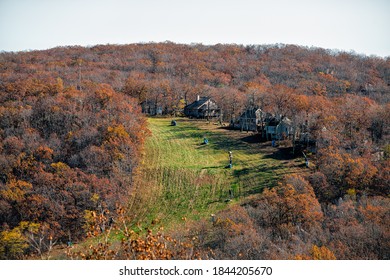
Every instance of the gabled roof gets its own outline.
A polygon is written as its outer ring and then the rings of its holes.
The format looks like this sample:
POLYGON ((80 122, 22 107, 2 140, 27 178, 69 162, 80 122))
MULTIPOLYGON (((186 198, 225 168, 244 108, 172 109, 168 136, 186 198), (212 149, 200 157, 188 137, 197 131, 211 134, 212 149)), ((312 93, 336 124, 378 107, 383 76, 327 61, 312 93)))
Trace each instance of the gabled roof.
POLYGON ((186 106, 185 108, 190 110, 194 109, 198 109, 204 105, 209 100, 211 99, 208 97, 203 97, 199 99, 200 100, 195 101, 192 103, 186 106))
POLYGON ((282 123, 283 124, 287 126, 291 126, 292 123, 290 119, 286 117, 282 117, 282 119, 276 118, 277 117, 273 117, 269 119, 268 118, 267 124, 268 122, 268 126, 276 126, 282 123))
POLYGON ((292 122, 289 118, 285 117, 283 119, 282 117, 281 123, 287 126, 291 126, 292 124, 292 122))
POLYGON ((243 118, 249 118, 253 119, 257 118, 256 112, 257 114, 262 111, 260 110, 262 109, 256 108, 251 108, 253 109, 248 109, 242 113, 240 117, 243 118))

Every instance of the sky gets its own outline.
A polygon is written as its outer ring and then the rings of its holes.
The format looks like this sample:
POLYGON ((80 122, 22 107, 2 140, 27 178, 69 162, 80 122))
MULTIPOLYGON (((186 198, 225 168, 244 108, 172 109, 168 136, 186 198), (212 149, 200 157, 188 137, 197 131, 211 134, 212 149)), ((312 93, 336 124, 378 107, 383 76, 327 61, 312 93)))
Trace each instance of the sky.
POLYGON ((91 46, 99 44, 125 44, 145 42, 158 42, 171 41, 176 43, 229 44, 293 44, 310 47, 312 46, 384 57, 390 56, 390 0, 216 0, 61 0, 0 0, 0 51, 13 51, 40 50, 60 46, 68 46, 72 45, 91 46))

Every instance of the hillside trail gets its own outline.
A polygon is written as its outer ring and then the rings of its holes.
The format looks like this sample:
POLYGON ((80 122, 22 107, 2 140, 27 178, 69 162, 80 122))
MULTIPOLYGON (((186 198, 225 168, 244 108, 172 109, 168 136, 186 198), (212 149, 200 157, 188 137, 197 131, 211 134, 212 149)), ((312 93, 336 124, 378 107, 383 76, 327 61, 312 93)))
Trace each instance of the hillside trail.
POLYGON ((227 129, 222 126, 202 120, 193 120, 182 118, 177 119, 177 126, 171 126, 171 119, 165 118, 148 118, 151 135, 146 143, 145 154, 139 172, 136 195, 131 211, 134 219, 144 226, 146 224, 152 225, 163 224, 167 227, 176 225, 184 220, 199 219, 227 207, 226 202, 240 203, 244 198, 261 193, 264 188, 275 186, 278 180, 287 174, 296 173, 302 174, 310 171, 304 167, 304 160, 300 158, 294 158, 290 156, 289 147, 272 147, 270 142, 260 142, 256 134, 227 129), (233 155, 233 168, 228 168, 229 162, 229 150, 233 155), (208 144, 204 144, 204 138, 208 139, 208 144))

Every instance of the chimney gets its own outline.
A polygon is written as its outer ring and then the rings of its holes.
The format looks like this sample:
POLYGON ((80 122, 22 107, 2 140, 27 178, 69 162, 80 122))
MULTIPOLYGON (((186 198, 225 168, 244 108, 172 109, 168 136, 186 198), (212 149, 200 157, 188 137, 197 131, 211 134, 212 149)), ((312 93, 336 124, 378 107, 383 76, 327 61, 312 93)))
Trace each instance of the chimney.
POLYGON ((198 94, 197 96, 197 101, 201 100, 200 99, 200 96, 198 94))

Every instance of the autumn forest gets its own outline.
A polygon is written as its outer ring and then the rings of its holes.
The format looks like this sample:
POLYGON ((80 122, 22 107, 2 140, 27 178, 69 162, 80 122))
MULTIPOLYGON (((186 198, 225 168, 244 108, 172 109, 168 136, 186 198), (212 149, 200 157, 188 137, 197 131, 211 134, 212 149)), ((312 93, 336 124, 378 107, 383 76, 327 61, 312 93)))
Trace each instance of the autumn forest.
MULTIPOLYGON (((390 58, 370 57, 346 52, 288 45, 185 45, 167 42, 124 45, 102 45, 87 47, 60 47, 42 51, 0 52, 0 259, 57 258, 80 259, 390 259, 390 58), (230 132, 229 127, 247 108, 258 108, 273 115, 288 117, 296 135, 308 135, 316 150, 296 147, 297 139, 284 139, 278 144, 284 159, 273 159, 283 161, 286 169, 308 156, 311 166, 299 166, 267 183, 256 179, 251 192, 243 192, 226 202, 225 194, 221 194, 219 207, 211 219, 207 209, 195 219, 184 218, 173 226, 162 224, 156 219, 136 214, 147 206, 142 197, 158 195, 149 193, 142 175, 145 158, 151 156, 145 146, 154 132, 149 125, 156 119, 177 120, 193 129, 206 129, 198 133, 200 141, 208 126, 240 135, 241 131, 230 132), (188 120, 183 114, 185 106, 196 100, 198 95, 210 97, 219 105, 222 113, 218 119, 188 120)), ((223 170, 217 184, 233 184, 234 177, 247 175, 223 170)), ((207 186, 213 187, 216 171, 207 171, 207 186)), ((262 139, 253 145, 271 145, 271 141, 262 139)), ((210 135, 211 142, 217 132, 210 135)))

